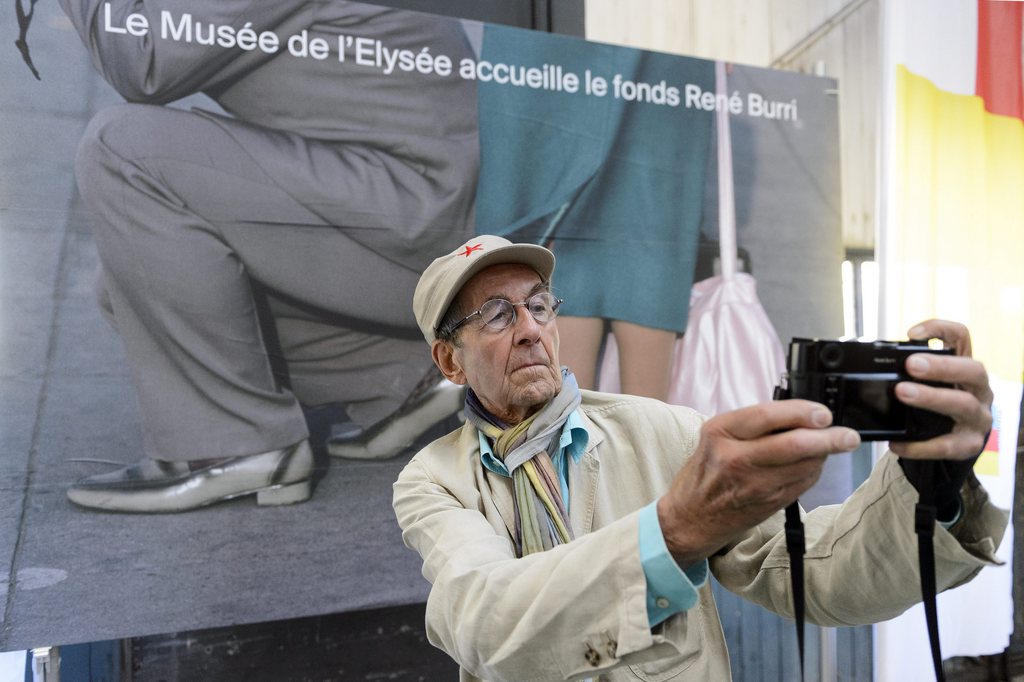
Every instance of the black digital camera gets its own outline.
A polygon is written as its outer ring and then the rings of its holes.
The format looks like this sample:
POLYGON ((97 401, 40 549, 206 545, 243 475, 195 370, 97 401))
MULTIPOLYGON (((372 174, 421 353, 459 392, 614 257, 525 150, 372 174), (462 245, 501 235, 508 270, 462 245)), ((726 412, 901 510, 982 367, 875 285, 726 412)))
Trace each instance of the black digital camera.
MULTIPOLYGON (((788 386, 780 387, 779 397, 800 398, 819 402, 827 406, 833 414, 833 424, 857 430, 863 441, 921 441, 950 432, 953 425, 951 418, 928 410, 907 406, 894 396, 895 385, 901 381, 914 380, 906 373, 905 360, 913 353, 954 354, 952 349, 930 349, 925 341, 841 341, 795 338, 790 344, 787 367, 788 386)), ((953 387, 943 382, 920 382, 935 386, 953 387)))

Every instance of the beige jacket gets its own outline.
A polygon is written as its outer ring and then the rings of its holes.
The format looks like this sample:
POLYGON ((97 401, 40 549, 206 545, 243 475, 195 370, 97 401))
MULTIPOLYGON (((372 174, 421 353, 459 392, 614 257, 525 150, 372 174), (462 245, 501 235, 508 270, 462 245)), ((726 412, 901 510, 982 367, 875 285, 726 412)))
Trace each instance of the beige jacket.
MULTIPOLYGON (((394 505, 405 543, 424 557, 423 575, 434 585, 427 602, 427 637, 462 665, 461 680, 553 680, 591 678, 606 680, 729 680, 728 653, 709 584, 701 588, 699 605, 650 629, 646 609, 646 582, 639 558, 637 511, 665 491, 677 470, 696 449, 702 418, 691 410, 640 398, 583 391, 582 413, 591 438, 580 464, 570 468, 571 521, 577 540, 546 552, 518 559, 514 557, 511 479, 489 473, 480 464, 477 431, 469 425, 430 444, 410 461, 394 485, 394 505)), ((806 516, 807 550, 805 561, 808 621, 826 625, 854 625, 889 619, 919 600, 913 510, 916 494, 890 453, 843 506, 817 508, 806 516)), ((712 572, 729 589, 776 612, 791 616, 788 565, 780 513, 749 531, 723 555, 711 559, 712 572)), ((941 590, 965 582, 991 562, 1008 516, 988 503, 987 494, 977 484, 964 486, 965 514, 952 533, 938 528, 935 543, 938 583, 941 590)))

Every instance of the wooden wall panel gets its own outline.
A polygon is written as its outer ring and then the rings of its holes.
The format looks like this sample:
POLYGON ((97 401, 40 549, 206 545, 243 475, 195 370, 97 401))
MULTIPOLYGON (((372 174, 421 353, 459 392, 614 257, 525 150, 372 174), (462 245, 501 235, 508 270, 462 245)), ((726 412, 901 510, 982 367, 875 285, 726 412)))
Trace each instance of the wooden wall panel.
POLYGON ((842 173, 843 233, 847 248, 868 249, 873 247, 875 234, 878 127, 880 83, 879 21, 877 0, 858 2, 855 10, 844 17, 843 21, 792 59, 775 66, 806 72, 817 72, 839 79, 842 173))
POLYGON ((639 2, 632 0, 586 0, 585 19, 586 37, 591 40, 660 51, 681 54, 693 44, 692 32, 694 24, 689 0, 643 0, 639 2))

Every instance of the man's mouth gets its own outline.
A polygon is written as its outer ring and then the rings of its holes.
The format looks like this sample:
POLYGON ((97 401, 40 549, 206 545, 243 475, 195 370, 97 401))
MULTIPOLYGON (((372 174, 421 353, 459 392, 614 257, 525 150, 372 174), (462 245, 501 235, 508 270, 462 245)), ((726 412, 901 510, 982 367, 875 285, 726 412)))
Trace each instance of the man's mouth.
POLYGON ((515 372, 536 367, 546 367, 546 362, 539 360, 531 361, 520 364, 513 370, 515 372))

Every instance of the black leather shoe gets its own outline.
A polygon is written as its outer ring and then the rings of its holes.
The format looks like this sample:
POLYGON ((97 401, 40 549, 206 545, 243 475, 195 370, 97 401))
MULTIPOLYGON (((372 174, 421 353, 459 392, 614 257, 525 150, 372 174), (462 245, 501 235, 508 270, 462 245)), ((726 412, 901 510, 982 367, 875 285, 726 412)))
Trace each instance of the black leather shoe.
POLYGON ((156 513, 185 511, 248 494, 255 494, 258 505, 281 505, 306 501, 312 494, 313 456, 307 439, 289 447, 264 453, 221 460, 199 467, 190 467, 189 462, 170 462, 148 459, 110 473, 87 477, 73 485, 67 492, 68 499, 80 506, 107 511, 143 513, 156 513))
POLYGON ((335 436, 327 440, 327 450, 330 455, 351 459, 387 459, 396 456, 409 447, 430 428, 442 420, 459 412, 463 408, 466 388, 452 383, 440 377, 431 383, 423 391, 418 391, 396 412, 369 428, 350 437, 335 436))

